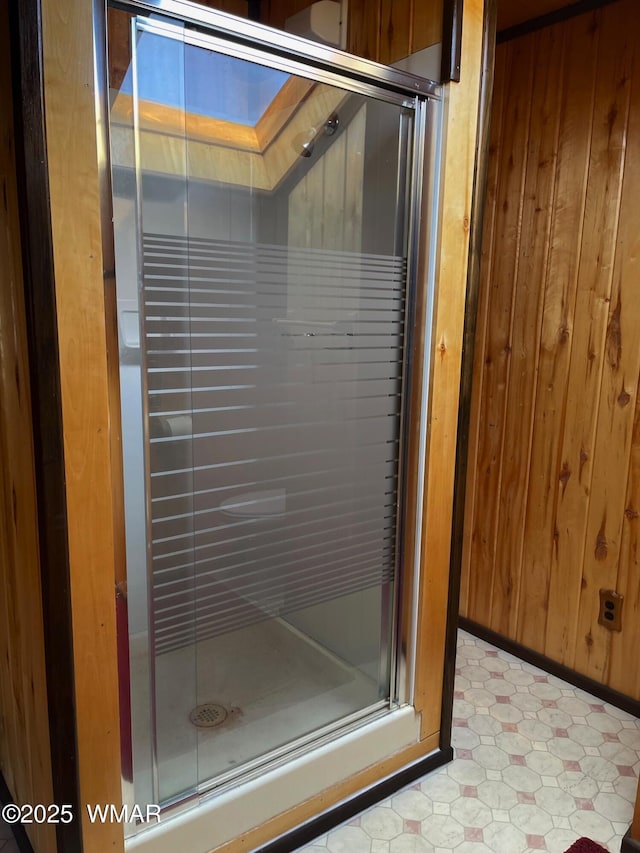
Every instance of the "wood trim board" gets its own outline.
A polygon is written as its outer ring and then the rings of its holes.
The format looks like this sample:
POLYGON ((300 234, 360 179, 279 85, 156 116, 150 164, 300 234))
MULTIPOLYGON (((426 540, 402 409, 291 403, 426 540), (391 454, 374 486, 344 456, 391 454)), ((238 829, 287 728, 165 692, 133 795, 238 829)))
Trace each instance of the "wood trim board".
POLYGON ((468 261, 483 46, 484 16, 484 0, 465 0, 462 33, 462 51, 461 82, 449 84, 446 112, 439 255, 436 288, 437 299, 432 346, 431 406, 426 467, 425 513, 422 534, 422 572, 418 624, 429 628, 418 632, 415 703, 422 716, 423 736, 439 730, 445 669, 445 645, 453 512, 453 503, 462 349, 468 261))
MULTIPOLYGON (((447 630, 445 660, 456 659, 458 613, 460 601, 463 559, 465 506, 469 473, 467 463, 471 423, 476 325, 480 295, 480 270, 483 229, 483 212, 485 207, 489 158, 491 104, 493 95, 495 54, 496 0, 486 0, 484 14, 483 53, 480 102, 477 136, 478 140, 475 165, 468 269, 461 369, 459 413, 458 419, 453 510, 447 630)), ((441 745, 450 743, 453 708, 446 704, 449 696, 453 697, 455 672, 453 667, 447 667, 445 673, 441 733, 441 745)))
POLYGON ((523 22, 497 31, 497 44, 527 35, 536 31, 570 19, 579 15, 592 11, 618 0, 581 0, 542 15, 538 15, 523 22))
MULTIPOLYGON (((139 108, 140 126, 142 130, 230 148, 235 151, 245 151, 263 154, 279 135, 310 93, 315 84, 303 78, 292 76, 286 82, 265 111, 255 126, 246 125, 189 112, 182 109, 148 101, 141 101, 139 108)), ((111 109, 111 120, 129 127, 133 122, 133 99, 131 95, 118 93, 111 109)))
MULTIPOLYGON (((44 111, 39 0, 25 0, 19 6, 10 3, 12 55, 15 95, 15 145, 20 206, 20 222, 29 361, 37 506, 38 539, 45 655, 52 790, 52 801, 68 804, 78 813, 73 646, 66 513, 60 388, 57 364, 57 335, 47 160, 44 127, 44 111)), ((82 847, 79 821, 57 825, 57 850, 78 853, 82 847)))
POLYGON ((82 849, 87 853, 115 853, 124 849, 122 825, 89 821, 84 803, 120 803, 121 797, 115 590, 115 579, 121 570, 115 564, 123 531, 118 529, 112 497, 117 487, 112 466, 112 414, 109 407, 111 393, 107 327, 108 317, 101 235, 101 209, 96 122, 92 4, 73 0, 42 0, 41 16, 46 129, 58 346, 58 367, 61 394, 70 588, 74 659, 78 780, 82 849))

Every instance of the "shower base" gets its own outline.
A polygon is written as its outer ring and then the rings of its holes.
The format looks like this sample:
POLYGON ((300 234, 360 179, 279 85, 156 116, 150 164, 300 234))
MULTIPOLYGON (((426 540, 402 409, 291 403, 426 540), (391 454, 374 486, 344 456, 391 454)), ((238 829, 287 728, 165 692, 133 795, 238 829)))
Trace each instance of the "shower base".
MULTIPOLYGON (((379 701, 377 682, 362 670, 375 670, 374 661, 360 667, 350 665, 281 618, 275 618, 158 656, 156 663, 156 763, 160 802, 172 799, 294 740, 379 701), (235 710, 222 725, 211 728, 196 728, 189 718, 195 706, 211 703, 235 710)), ((135 785, 138 802, 146 787, 152 760, 152 749, 149 734, 149 693, 145 671, 146 644, 132 637, 132 704, 135 785)))

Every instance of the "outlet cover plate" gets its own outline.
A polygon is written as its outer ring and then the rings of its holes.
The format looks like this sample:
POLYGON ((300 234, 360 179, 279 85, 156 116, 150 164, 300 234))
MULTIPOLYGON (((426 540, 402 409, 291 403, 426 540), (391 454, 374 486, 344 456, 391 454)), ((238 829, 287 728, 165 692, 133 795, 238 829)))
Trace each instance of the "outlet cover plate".
POLYGON ((618 631, 622 630, 621 616, 624 597, 613 590, 600 589, 599 593, 600 597, 600 603, 598 623, 609 630, 618 631))

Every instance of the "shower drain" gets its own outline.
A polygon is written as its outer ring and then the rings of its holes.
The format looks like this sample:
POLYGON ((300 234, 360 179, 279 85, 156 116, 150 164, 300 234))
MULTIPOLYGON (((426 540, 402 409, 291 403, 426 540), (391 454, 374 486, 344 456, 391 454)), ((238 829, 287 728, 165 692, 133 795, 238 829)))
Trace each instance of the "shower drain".
POLYGON ((224 723, 228 716, 228 710, 223 706, 216 703, 207 703, 196 706, 190 713, 189 718, 192 724, 200 728, 209 728, 218 726, 224 723))

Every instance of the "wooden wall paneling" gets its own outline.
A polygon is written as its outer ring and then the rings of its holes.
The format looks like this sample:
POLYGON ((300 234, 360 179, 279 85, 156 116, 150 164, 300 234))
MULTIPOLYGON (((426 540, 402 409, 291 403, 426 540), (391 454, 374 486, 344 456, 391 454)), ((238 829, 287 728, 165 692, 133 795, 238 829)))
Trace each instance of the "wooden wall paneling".
POLYGON ((380 46, 378 60, 385 64, 391 64, 408 56, 412 52, 413 0, 404 0, 400 3, 395 0, 381 0, 380 13, 380 46))
POLYGON ((3 628, 0 633, 0 770, 8 787, 12 791, 18 790, 13 768, 14 764, 11 753, 11 745, 19 742, 15 727, 15 715, 11 712, 12 702, 12 678, 10 644, 10 633, 12 606, 10 576, 11 568, 9 548, 9 536, 11 512, 6 487, 3 483, 0 493, 0 531, 2 546, 0 550, 0 616, 3 628))
POLYGON ((516 3, 511 0, 498 0, 498 32, 524 22, 552 12, 568 5, 576 0, 520 0, 516 3))
POLYGON ((347 131, 341 133, 324 153, 295 185, 289 194, 288 205, 288 243, 292 246, 310 248, 326 248, 339 251, 342 247, 342 233, 345 224, 343 211, 345 178, 345 148, 347 131))
MULTIPOLYGON (((640 697, 640 667, 636 667, 635 677, 629 666, 629 661, 637 659, 638 641, 637 632, 631 628, 640 624, 640 384, 636 390, 635 403, 635 415, 631 447, 629 474, 623 518, 618 574, 615 588, 624 598, 622 618, 624 631, 612 633, 608 678, 609 685, 618 690, 640 697)), ((640 813, 638 829, 640 835, 640 813)))
MULTIPOLYGON (((349 0, 347 8, 347 50, 355 55, 388 64, 393 63, 442 40, 443 0, 349 0)), ((310 5, 313 0, 265 0, 261 17, 262 23, 284 30, 286 19, 310 5)))
POLYGON ((593 469, 585 549, 575 665, 578 670, 598 680, 605 680, 609 663, 611 633, 597 624, 600 588, 614 588, 617 580, 621 537, 626 497, 624 485, 628 477, 638 375, 640 371, 640 309, 637 290, 640 237, 637 214, 637 201, 640 194, 640 159, 633 154, 640 135, 640 62, 634 60, 635 34, 629 29, 631 8, 628 1, 612 6, 607 19, 616 35, 617 52, 611 66, 616 85, 616 101, 610 104, 609 129, 614 121, 614 111, 619 108, 619 136, 611 135, 610 149, 614 157, 619 147, 624 164, 620 174, 622 180, 618 221, 611 236, 615 257, 612 270, 613 285, 611 291, 602 359, 602 381, 593 456, 593 469))
POLYGON ((345 204, 344 251, 362 251, 363 195, 363 184, 364 152, 367 110, 364 104, 347 130, 347 139, 345 155, 345 204))
MULTIPOLYGON (((264 153, 263 157, 270 188, 276 188, 285 178, 299 161, 299 153, 296 140, 300 134, 307 134, 311 129, 323 126, 332 113, 339 110, 348 99, 343 90, 324 84, 316 84, 275 140, 264 153)), ((209 174, 216 174, 213 169, 209 174)))
MULTIPOLYGON (((605 350, 609 303, 611 292, 624 154, 623 145, 627 121, 629 90, 628 83, 621 88, 619 59, 626 65, 630 59, 620 44, 620 27, 625 28, 625 21, 620 16, 620 9, 612 6, 605 15, 598 13, 601 27, 595 97, 592 139, 574 322, 574 331, 568 384, 567 413, 561 457, 562 492, 557 511, 557 572, 570 577, 577 560, 583 570, 590 500, 593 494, 592 478, 598 407, 605 350)), ((566 649, 564 663, 573 667, 576 662, 576 638, 566 649)))
POLYGON ((309 233, 309 248, 320 248, 322 245, 324 220, 323 215, 323 186, 325 163, 323 158, 315 167, 308 172, 305 179, 306 183, 306 194, 308 202, 307 212, 309 233))
MULTIPOLYGON (((6 783, 15 796, 21 796, 26 787, 26 764, 15 760, 14 747, 21 742, 14 684, 14 656, 18 655, 19 626, 17 620, 15 555, 14 480, 15 472, 11 470, 13 429, 11 425, 14 418, 17 393, 16 376, 21 353, 17 351, 20 341, 14 332, 16 307, 15 302, 22 284, 22 271, 18 213, 16 209, 16 194, 11 192, 15 165, 13 150, 13 124, 10 120, 2 123, 0 130, 0 187, 4 203, 0 207, 0 269, 4 286, 0 290, 0 457, 2 476, 0 484, 0 767, 6 783)), ((11 69, 10 58, 8 8, 5 4, 0 10, 0 106, 2 115, 11 118, 13 114, 11 69)))
POLYGON ((640 313, 629 282, 637 278, 637 217, 632 199, 639 194, 638 56, 631 36, 637 11, 629 0, 620 0, 545 29, 565 36, 548 58, 558 76, 558 92, 544 94, 541 73, 536 71, 531 113, 524 102, 513 108, 521 88, 513 61, 500 59, 538 43, 542 30, 499 44, 497 75, 506 75, 502 136, 497 158, 497 205, 487 207, 486 240, 495 260, 482 266, 483 297, 488 305, 484 348, 476 347, 476 395, 473 429, 478 433, 477 446, 470 442, 470 465, 477 472, 466 514, 463 615, 631 697, 640 696, 640 675, 627 665, 639 638, 636 540, 637 484, 637 426, 633 426, 640 362, 640 313), (552 195, 541 201, 528 177, 518 190, 521 162, 510 141, 528 135, 529 160, 537 144, 536 113, 542 102, 548 112, 559 108, 558 154, 552 195), (601 587, 616 588, 628 598, 630 619, 623 618, 623 633, 614 635, 597 625, 598 592, 601 587), (513 316, 513 350, 510 368, 496 375, 494 356, 513 316), (526 381, 519 385, 514 377, 517 345, 527 334, 526 381), (535 385, 530 449, 521 403, 529 407, 528 382, 535 385), (536 298, 544 298, 537 337, 523 320, 527 314, 535 327, 536 298), (521 583, 519 608, 510 610, 505 592, 521 583), (496 499, 503 509, 493 546, 496 499), (519 266, 513 262, 513 244, 519 240, 519 266), (506 409, 502 407, 505 384, 510 389, 506 409), (511 192, 501 196, 503 183, 511 182, 511 192), (522 560, 518 560, 517 543, 522 536, 522 560), (515 488, 517 471, 521 478, 520 492, 515 488))
POLYGON ((261 13, 260 22, 276 28, 284 30, 286 19, 301 11, 311 4, 314 0, 262 0, 261 5, 261 13))
MULTIPOLYGON (((496 51, 490 127, 490 134, 480 271, 481 282, 491 280, 495 257, 495 235, 498 210, 499 167, 501 159, 503 116, 506 105, 505 93, 506 83, 505 63, 510 55, 507 50, 496 51)), ((484 385, 484 356, 489 316, 489 287, 479 289, 469 429, 465 519, 473 519, 476 494, 478 450, 481 430, 480 411, 484 385)), ((471 542, 472 524, 465 522, 460 597, 460 613, 467 616, 469 610, 471 542)))
MULTIPOLYGON (((614 35, 610 28, 608 33, 600 32, 596 65, 598 69, 594 99, 593 123, 579 265, 566 405, 567 418, 564 424, 558 477, 560 484, 555 521, 555 540, 552 555, 550 596, 569 588, 569 602, 578 603, 580 588, 590 490, 593 447, 607 315, 607 302, 610 296, 614 238, 619 206, 620 175, 622 164, 620 141, 626 119, 620 128, 620 119, 610 128, 611 92, 616 92, 617 80, 612 68, 614 35)), ((578 607, 573 611, 560 611, 558 626, 548 623, 547 632, 566 637, 560 663, 574 666, 578 607)), ((598 28, 602 23, 602 12, 596 14, 598 28)))
POLYGON ((352 53, 387 64, 391 64, 432 45, 442 41, 443 15, 443 0, 349 0, 348 11, 347 49, 352 53))
POLYGON ((343 131, 323 156, 324 166, 324 173, 322 185, 320 189, 323 209, 322 219, 323 229, 323 245, 327 250, 342 251, 344 247, 345 217, 345 198, 346 176, 345 172, 347 133, 343 131))
POLYGON ((310 247, 310 237, 307 226, 308 221, 307 210, 310 203, 307 190, 307 174, 298 183, 290 194, 289 198, 288 213, 288 245, 295 247, 310 247), (291 214, 295 212, 296 216, 291 214))
POLYGON ((382 11, 382 0, 349 0, 348 11, 347 48, 350 53, 372 60, 377 60, 380 54, 380 23, 382 11))
MULTIPOLYGON (((529 129, 523 192, 524 203, 521 216, 512 324, 509 345, 510 364, 507 383, 498 520, 496 534, 496 573, 493 591, 492 629, 512 634, 516 627, 521 577, 524 522, 529 474, 529 464, 538 361, 538 343, 542 318, 543 283, 546 266, 557 150, 561 64, 550 60, 562 49, 562 32, 555 29, 536 33, 533 39, 533 73, 529 129)), ((540 575, 546 568, 542 565, 528 565, 525 572, 527 581, 534 590, 544 589, 540 575)))
MULTIPOLYGON (((53 797, 38 536, 38 527, 28 353, 14 136, 11 55, 9 35, 8 5, 0 7, 0 115, 4 116, 0 128, 0 251, 0 470, 2 474, 0 482, 0 772, 17 804, 52 803, 53 797)), ((33 848, 40 853, 54 853, 57 849, 54 824, 24 824, 33 848)))
POLYGON ((203 3, 203 5, 238 16, 247 18, 248 14, 248 4, 247 0, 198 0, 203 3))
POLYGON ((464 5, 462 78, 460 83, 450 85, 445 123, 446 144, 443 165, 440 253, 436 283, 437 300, 433 339, 431 389, 432 407, 430 413, 422 542, 423 557, 419 604, 419 626, 416 665, 415 706, 422 713, 421 736, 426 737, 440 728, 452 518, 462 339, 464 320, 470 221, 476 148, 483 40, 484 0, 466 0, 464 5))
MULTIPOLYGON (((116 529, 113 515, 112 422, 118 411, 111 411, 102 248, 95 108, 92 5, 76 0, 45 0, 42 4, 42 21, 47 135, 65 451, 66 483, 75 665, 79 788, 81 803, 119 802, 121 798, 117 656, 115 607, 115 563, 123 530, 116 529)), ((123 850, 123 829, 118 823, 91 823, 86 813, 82 815, 84 853, 123 850)))
POLYGON ((504 131, 501 142, 497 206, 500 213, 495 235, 494 257, 491 263, 492 276, 488 298, 489 302, 485 349, 482 358, 484 369, 482 396, 478 415, 480 424, 487 425, 481 430, 476 459, 477 481, 475 485, 476 503, 483 508, 473 520, 470 546, 469 613, 481 613, 490 618, 494 589, 494 573, 499 491, 501 478, 501 451, 503 443, 506 396, 510 358, 513 286, 519 248, 522 188, 525 174, 525 154, 528 141, 528 130, 532 83, 533 47, 531 42, 505 45, 503 70, 507 81, 505 89, 504 131))
POLYGON ((417 52, 442 41, 443 11, 443 0, 414 0, 412 7, 411 42, 411 53, 417 52))
POLYGON ((110 89, 119 90, 129 67, 131 52, 130 42, 131 38, 131 14, 118 9, 107 8, 108 32, 108 62, 109 84, 110 89))
POLYGON ((529 506, 525 526, 524 570, 535 561, 541 566, 545 595, 537 593, 526 578, 521 605, 530 607, 523 642, 536 637, 540 649, 553 658, 563 659, 563 650, 574 644, 581 571, 580 561, 567 559, 561 571, 558 567, 560 545, 556 517, 558 502, 564 499, 567 471, 561 464, 562 426, 573 414, 567 410, 567 387, 575 324, 574 318, 579 260, 581 250, 593 115, 596 69, 593 56, 597 55, 599 29, 594 15, 587 15, 565 23, 565 73, 563 85, 558 161, 549 257, 546 279, 543 324, 541 332, 535 420, 532 450, 529 506))

